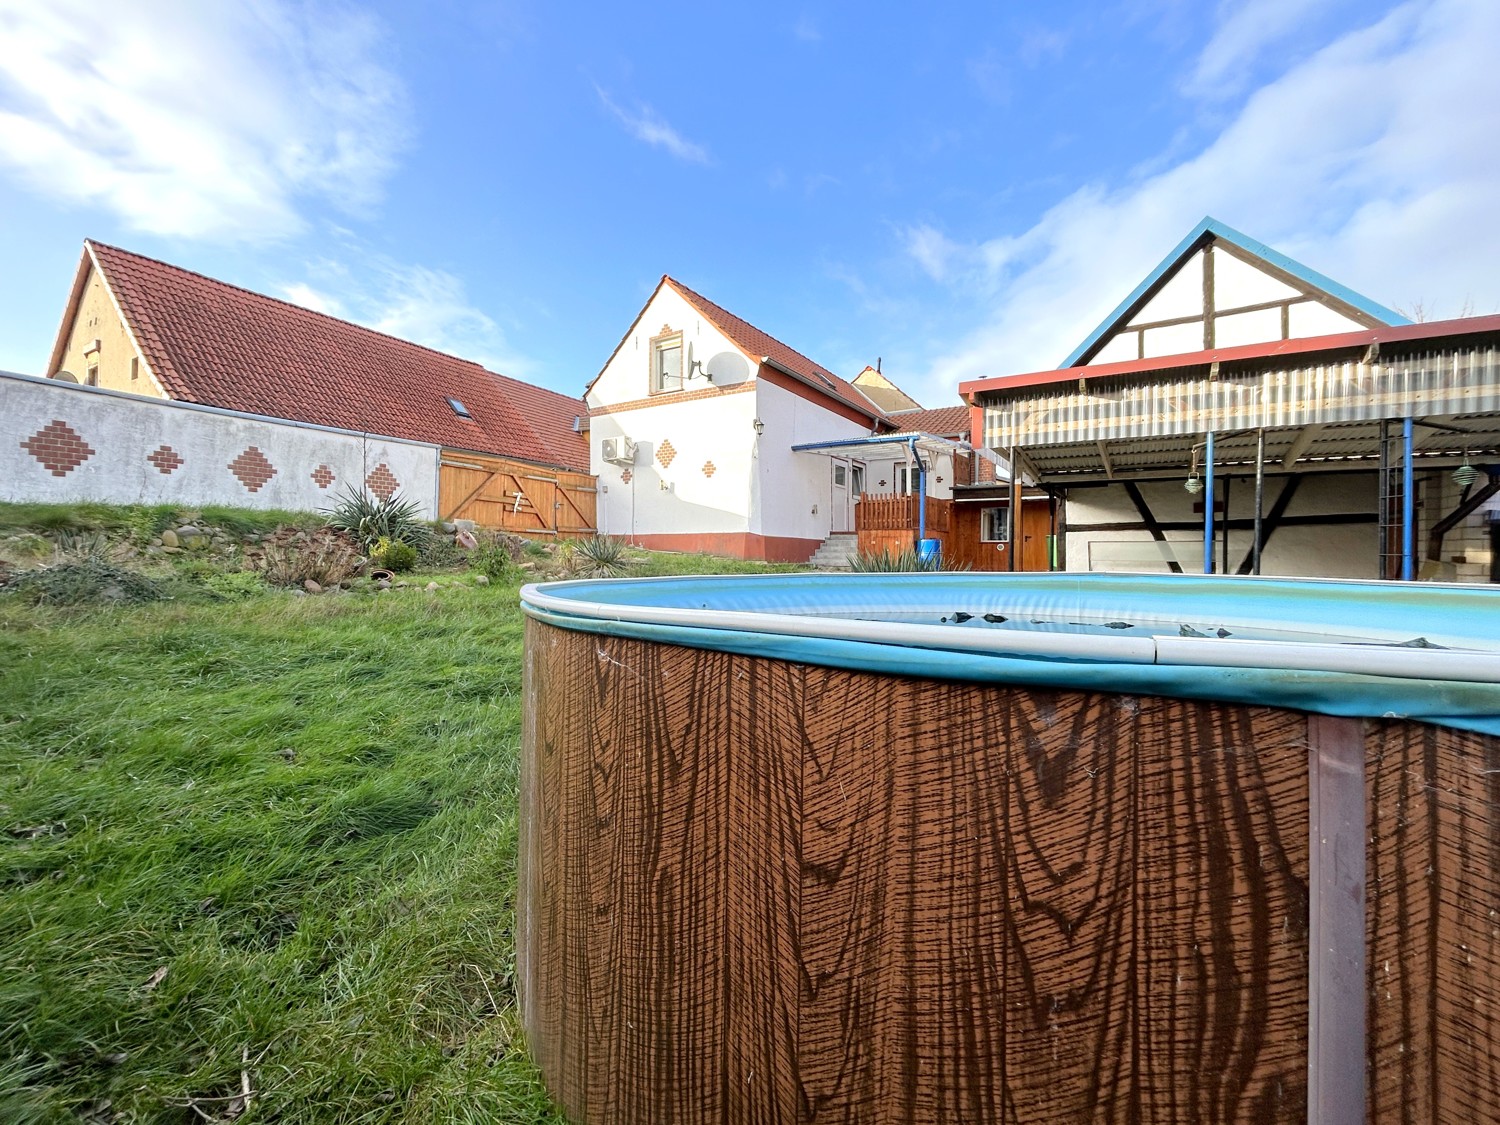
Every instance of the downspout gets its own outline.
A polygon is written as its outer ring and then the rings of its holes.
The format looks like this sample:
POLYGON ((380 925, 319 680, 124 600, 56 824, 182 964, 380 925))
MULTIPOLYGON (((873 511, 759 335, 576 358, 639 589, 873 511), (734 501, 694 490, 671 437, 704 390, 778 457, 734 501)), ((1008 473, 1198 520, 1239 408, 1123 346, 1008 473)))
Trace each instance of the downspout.
POLYGON ((917 438, 909 439, 910 456, 917 466, 919 489, 918 512, 918 542, 926 538, 925 506, 926 494, 926 468, 917 451, 917 438))

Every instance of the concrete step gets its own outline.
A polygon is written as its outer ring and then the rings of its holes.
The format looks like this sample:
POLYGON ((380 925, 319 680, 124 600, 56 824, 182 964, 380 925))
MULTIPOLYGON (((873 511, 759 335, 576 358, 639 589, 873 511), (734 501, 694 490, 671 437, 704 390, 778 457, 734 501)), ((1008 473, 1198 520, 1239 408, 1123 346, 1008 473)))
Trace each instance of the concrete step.
POLYGON ((809 561, 811 565, 825 569, 848 569, 852 558, 857 555, 858 545, 858 538, 856 533, 832 533, 818 548, 809 561))

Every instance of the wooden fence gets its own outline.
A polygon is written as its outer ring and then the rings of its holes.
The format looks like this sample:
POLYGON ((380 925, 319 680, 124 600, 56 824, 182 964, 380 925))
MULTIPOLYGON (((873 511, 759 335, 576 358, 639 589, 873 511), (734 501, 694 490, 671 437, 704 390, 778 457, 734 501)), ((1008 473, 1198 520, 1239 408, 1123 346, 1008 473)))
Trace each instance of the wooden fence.
MULTIPOLYGON (((916 531, 919 523, 918 497, 913 495, 866 495, 861 496, 855 508, 855 528, 856 532, 873 531, 916 531)), ((926 526, 929 534, 949 531, 952 502, 928 497, 926 504, 926 526)))
POLYGON ((596 534, 596 478, 588 474, 547 468, 511 460, 445 450, 439 465, 439 518, 473 520, 481 527, 526 536, 586 536, 596 534))

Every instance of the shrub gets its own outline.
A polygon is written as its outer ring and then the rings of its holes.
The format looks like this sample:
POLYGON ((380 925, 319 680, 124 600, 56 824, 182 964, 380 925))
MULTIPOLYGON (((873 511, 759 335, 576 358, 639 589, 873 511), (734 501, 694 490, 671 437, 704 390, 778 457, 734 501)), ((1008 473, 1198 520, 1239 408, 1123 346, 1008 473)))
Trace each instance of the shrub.
POLYGON ((477 545, 468 552, 468 560, 470 568, 496 581, 514 582, 520 579, 519 556, 524 548, 520 545, 521 541, 503 533, 491 533, 483 532, 478 535, 477 545))
POLYGON ((418 561, 418 549, 411 544, 402 540, 383 537, 376 544, 371 553, 371 560, 378 565, 394 572, 411 571, 418 561))
POLYGON ((441 535, 430 535, 424 544, 418 545, 418 564, 425 570, 438 570, 462 567, 468 564, 468 552, 456 544, 453 540, 441 535))
POLYGON ((203 587, 218 598, 227 601, 242 601, 265 593, 267 584, 261 574, 251 571, 221 571, 203 574, 198 580, 203 587))
POLYGON ((345 496, 331 509, 326 509, 326 522, 331 527, 349 534, 368 552, 381 539, 399 540, 419 548, 431 535, 431 529, 419 515, 420 505, 415 501, 400 500, 399 491, 384 499, 378 499, 349 487, 345 496))
POLYGON ((626 555, 626 544, 621 540, 606 535, 571 541, 567 546, 569 569, 574 573, 584 577, 603 578, 620 576, 629 568, 629 561, 626 555))
POLYGON ((266 582, 276 586, 291 587, 301 586, 310 579, 325 587, 336 585, 357 573, 363 561, 357 551, 347 538, 329 527, 310 532, 294 532, 267 540, 260 550, 257 565, 266 582))
POLYGON ((878 554, 861 553, 850 560, 850 570, 857 572, 909 572, 947 570, 966 570, 968 566, 958 567, 944 567, 940 558, 926 562, 922 561, 914 549, 908 548, 892 554, 887 547, 878 554))
POLYGON ((90 555, 19 575, 8 584, 7 591, 34 605, 57 605, 66 606, 138 603, 167 600, 170 596, 162 584, 110 561, 101 555, 90 555))

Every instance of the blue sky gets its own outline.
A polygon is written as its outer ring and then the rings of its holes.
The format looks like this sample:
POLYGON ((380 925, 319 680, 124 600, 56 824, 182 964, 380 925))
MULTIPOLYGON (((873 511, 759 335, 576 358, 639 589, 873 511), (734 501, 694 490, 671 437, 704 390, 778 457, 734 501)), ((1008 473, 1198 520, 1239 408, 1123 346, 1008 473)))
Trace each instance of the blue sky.
POLYGON ((665 272, 847 377, 882 356, 886 373, 928 406, 953 403, 959 380, 1053 367, 1204 214, 1210 214, 1383 303, 1432 317, 1499 311, 1500 5, 1493 0, 1094 0, 1054 5, 956 2, 567 5, 528 0, 370 4, 159 0, 0 0, 0 368, 41 375, 84 237, 93 237, 474 359, 508 374, 575 395, 597 372, 665 272))

